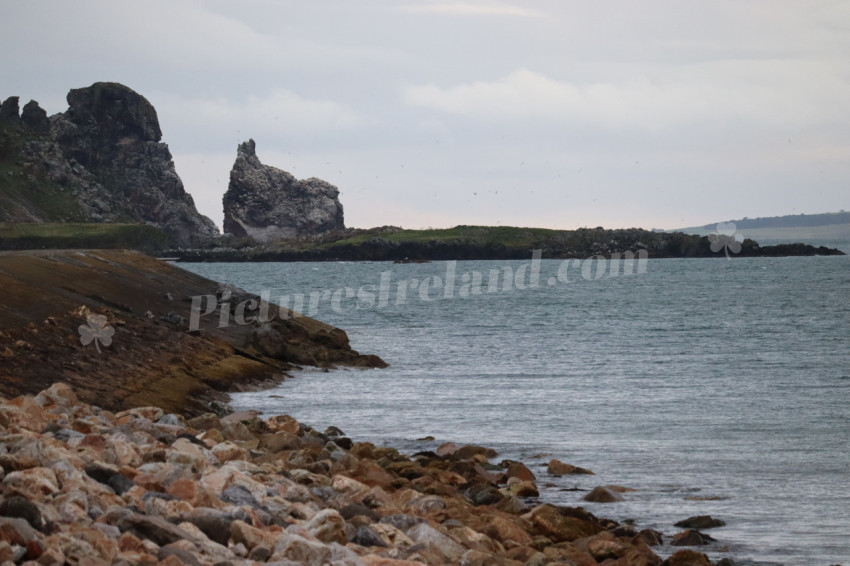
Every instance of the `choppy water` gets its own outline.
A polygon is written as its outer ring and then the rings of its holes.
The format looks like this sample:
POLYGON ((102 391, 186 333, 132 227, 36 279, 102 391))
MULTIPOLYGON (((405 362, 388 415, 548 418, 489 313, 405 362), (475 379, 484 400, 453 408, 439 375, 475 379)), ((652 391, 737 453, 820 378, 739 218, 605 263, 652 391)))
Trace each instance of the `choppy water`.
POLYGON ((447 264, 325 263, 201 264, 183 266, 205 276, 259 293, 268 288, 272 296, 366 286, 360 306, 341 291, 337 313, 326 296, 315 316, 346 329, 356 350, 381 355, 392 367, 380 370, 303 371, 274 391, 234 395, 235 406, 291 415, 318 428, 334 424, 354 438, 415 450, 432 449, 443 441, 479 443, 495 447, 506 457, 520 457, 536 471, 546 499, 568 505, 581 505, 602 516, 625 519, 672 534, 674 521, 705 513, 725 520, 728 526, 708 531, 719 541, 705 550, 713 560, 730 555, 740 564, 830 565, 850 558, 850 257, 804 258, 648 260, 645 273, 595 279, 595 264, 582 276, 578 265, 567 266, 567 283, 556 280, 561 261, 542 261, 539 287, 486 293, 487 271, 506 266, 516 269, 527 262, 458 262, 454 297, 423 301, 414 290, 403 304, 378 305, 381 273, 390 272, 393 294, 399 281, 439 276, 445 285, 447 264), (620 504, 586 504, 572 487, 586 488, 613 483, 639 489, 620 504), (552 457, 596 471, 596 476, 548 478, 542 466, 552 457), (462 273, 482 272, 485 293, 459 297, 462 273), (436 437, 434 442, 416 441, 427 434, 436 437), (370 308, 368 292, 377 292, 370 308), (694 497, 720 499, 695 502, 694 497))

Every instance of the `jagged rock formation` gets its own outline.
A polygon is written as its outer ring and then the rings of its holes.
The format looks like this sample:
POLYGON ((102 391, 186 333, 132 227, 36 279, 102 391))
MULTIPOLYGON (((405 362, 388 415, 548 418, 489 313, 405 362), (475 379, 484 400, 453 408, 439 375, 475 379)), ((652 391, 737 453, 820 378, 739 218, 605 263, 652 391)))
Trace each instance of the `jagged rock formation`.
POLYGON ((247 236, 259 242, 321 235, 331 231, 344 229, 343 208, 338 198, 339 191, 335 186, 316 178, 297 180, 288 172, 261 163, 256 154, 256 143, 251 139, 239 145, 236 160, 231 171, 229 187, 223 199, 224 209, 224 232, 239 236, 247 236))
POLYGON ((213 221, 199 213, 176 172, 168 146, 160 141, 162 136, 155 109, 145 98, 129 88, 117 83, 99 82, 89 87, 71 90, 67 97, 69 110, 49 118, 35 101, 30 101, 19 116, 18 97, 10 97, 0 107, 0 167, 5 178, 0 183, 0 221, 17 222, 145 222, 161 228, 170 236, 173 245, 183 247, 198 246, 219 234, 213 221))

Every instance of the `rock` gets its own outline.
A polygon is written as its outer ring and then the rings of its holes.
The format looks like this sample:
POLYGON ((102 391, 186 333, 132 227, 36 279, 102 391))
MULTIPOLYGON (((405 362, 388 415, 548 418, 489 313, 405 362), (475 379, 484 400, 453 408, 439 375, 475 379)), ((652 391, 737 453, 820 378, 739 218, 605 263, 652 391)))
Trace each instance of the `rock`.
POLYGON ((234 518, 219 510, 203 508, 193 510, 191 513, 183 516, 183 520, 194 525, 211 540, 220 544, 226 545, 232 534, 232 525, 234 518))
MULTIPOLYGON (((219 235, 213 221, 198 213, 191 196, 187 194, 176 171, 168 146, 160 141, 162 136, 155 109, 145 98, 126 86, 116 83, 99 82, 85 88, 73 89, 67 94, 68 110, 49 119, 35 101, 28 102, 19 121, 33 140, 23 144, 17 157, 28 169, 29 175, 41 186, 64 192, 68 197, 58 212, 34 199, 23 202, 24 216, 19 210, 0 214, 0 221, 15 221, 25 217, 30 221, 48 221, 127 222, 150 223, 162 229, 171 240, 170 244, 185 247, 208 242, 219 235)), ((5 102, 0 113, 17 123, 18 98, 5 102)))
POLYGON ((12 545, 22 546, 25 547, 33 541, 37 540, 37 533, 33 528, 26 520, 19 518, 0 517, 0 541, 5 541, 12 545))
POLYGON ((51 407, 56 406, 65 408, 69 408, 79 403, 79 399, 70 386, 64 383, 55 383, 47 389, 37 394, 34 398, 35 403, 42 407, 51 407))
POLYGON ((639 531, 636 536, 638 537, 649 546, 659 546, 663 544, 662 533, 658 531, 650 529, 644 529, 639 531))
POLYGON ((583 497, 583 500, 590 502, 602 503, 606 503, 623 501, 623 497, 619 493, 604 486, 597 486, 589 493, 583 497))
POLYGON ((560 475, 581 474, 594 475, 594 473, 587 469, 578 467, 568 464, 566 464, 556 459, 552 459, 547 466, 547 472, 551 475, 560 475))
POLYGON ((166 545, 177 541, 191 538, 187 532, 160 517, 142 515, 134 513, 119 520, 117 526, 123 532, 129 532, 134 535, 143 540, 149 540, 160 546, 166 545))
POLYGON ((135 485, 131 479, 119 473, 109 478, 107 485, 114 490, 115 494, 122 495, 135 485))
POLYGON ((695 530, 688 529, 688 530, 675 534, 670 544, 673 546, 698 546, 705 545, 714 540, 714 539, 705 534, 695 530))
POLYGON ((226 502, 241 506, 245 505, 247 506, 256 507, 260 505, 249 489, 241 485, 231 485, 224 490, 221 495, 221 499, 226 502))
POLYGON ((253 139, 238 145, 236 160, 231 171, 228 189, 223 198, 224 212, 224 232, 239 236, 247 236, 259 242, 266 242, 278 239, 320 235, 335 230, 344 230, 343 209, 338 197, 339 192, 336 187, 318 179, 297 180, 289 173, 261 163, 256 154, 256 145, 253 139))
POLYGON ((534 482, 537 478, 530 469, 521 462, 510 462, 505 473, 508 478, 517 478, 522 481, 527 482, 534 482))
POLYGON ((48 119, 46 111, 42 109, 36 101, 30 100, 23 108, 21 116, 21 122, 27 127, 37 133, 44 134, 50 132, 50 120, 48 119))
POLYGON ((664 566, 711 566, 711 562, 705 554, 691 550, 684 549, 677 551, 666 560, 664 562, 664 566))
POLYGON ((467 550, 461 557, 459 562, 460 566, 523 566, 523 563, 490 553, 477 550, 467 550))
POLYGON ((505 496, 497 489, 493 486, 488 484, 476 484, 467 489, 465 493, 472 503, 477 506, 482 505, 493 505, 499 503, 505 496))
POLYGON ((2 483, 9 489, 32 501, 41 502, 59 491, 58 481, 55 474, 51 469, 43 467, 36 467, 24 470, 12 472, 6 475, 2 483))
POLYGON ((246 460, 248 456, 248 451, 245 449, 231 442, 226 441, 218 444, 211 449, 212 454, 222 463, 234 460, 246 460))
POLYGON ((439 531, 427 523, 423 522, 412 527, 406 531, 406 535, 415 542, 424 545, 432 552, 440 556, 448 562, 452 562, 458 559, 466 550, 464 547, 447 535, 439 531))
POLYGON ((392 514, 382 517, 379 523, 391 525, 403 532, 425 521, 422 517, 418 517, 413 515, 401 514, 392 514))
POLYGON ((536 485, 531 481, 516 481, 508 484, 508 493, 516 497, 539 497, 539 491, 536 485))
POLYGON ((295 436, 297 436, 300 431, 300 423, 294 418, 288 415, 278 415, 267 418, 264 422, 266 429, 273 433, 277 433, 283 431, 295 436))
POLYGON ((9 96, 0 106, 0 120, 10 123, 18 123, 20 119, 19 96, 9 96))
POLYGON ((441 457, 450 456, 456 453, 458 449, 458 447, 455 443, 451 442, 447 442, 440 445, 437 449, 436 454, 441 457))
POLYGON ((18 496, 11 496, 4 499, 0 504, 0 516, 6 517, 23 519, 29 523, 33 528, 41 530, 43 523, 41 513, 37 506, 24 497, 18 496))
POLYGON ((342 544, 348 543, 348 537, 345 530, 345 521, 338 511, 331 509, 324 509, 313 516, 305 526, 306 530, 313 536, 319 540, 326 543, 336 542, 342 544))
POLYGON ((176 547, 172 545, 166 545, 157 551, 157 559, 160 561, 159 564, 163 564, 170 558, 176 559, 175 566, 202 566, 202 564, 196 556, 191 552, 182 548, 176 547))
POLYGON ((310 540, 294 533, 284 532, 277 538, 270 561, 277 561, 288 560, 300 564, 324 564, 331 561, 332 552, 330 548, 317 541, 310 540))
POLYGON ((580 538, 593 535, 604 530, 601 526, 590 521, 575 517, 565 515, 555 506, 545 504, 534 508, 531 513, 531 522, 538 533, 551 539, 556 542, 570 542, 580 538))
POLYGON ((532 537, 521 527, 515 523, 504 518, 496 516, 483 528, 482 532, 488 536, 504 544, 508 543, 509 541, 521 546, 531 545, 532 537))
POLYGON ((240 543, 244 544, 247 550, 250 551, 259 546, 263 546, 269 548, 273 547, 275 542, 275 536, 271 533, 251 526, 244 522, 239 520, 234 520, 231 525, 231 540, 236 543, 240 543))
POLYGON ((706 529, 724 526, 726 524, 725 521, 719 519, 715 519, 708 515, 702 515, 700 516, 693 516, 681 521, 675 523, 675 526, 690 529, 706 529))
POLYGON ((453 457, 461 460, 475 459, 473 458, 478 455, 482 456, 486 459, 493 458, 499 455, 494 449, 476 445, 464 445, 457 449, 457 450, 453 455, 453 457))
POLYGON ((354 535, 351 539, 352 543, 365 547, 382 547, 386 548, 388 545, 374 529, 366 525, 364 525, 357 528, 354 535))

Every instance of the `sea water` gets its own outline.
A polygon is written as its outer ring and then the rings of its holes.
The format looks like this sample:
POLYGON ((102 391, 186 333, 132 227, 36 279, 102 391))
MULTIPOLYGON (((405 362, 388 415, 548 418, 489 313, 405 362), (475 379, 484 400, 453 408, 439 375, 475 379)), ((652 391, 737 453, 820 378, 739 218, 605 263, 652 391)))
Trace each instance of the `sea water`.
MULTIPOLYGON (((310 310, 310 292, 314 293, 314 317, 345 329, 355 350, 380 355, 391 367, 378 370, 299 371, 272 391, 234 394, 233 406, 273 414, 286 413, 319 429, 335 424, 354 439, 395 446, 409 453, 436 448, 441 442, 476 443, 495 447, 503 458, 522 459, 537 475, 542 500, 565 505, 581 505, 598 516, 634 520, 637 528, 656 528, 669 535, 681 530, 672 524, 689 516, 710 514, 727 525, 707 532, 718 541, 701 549, 714 560, 729 555, 739 564, 825 565, 850 562, 850 257, 675 259, 648 260, 612 275, 611 262, 530 261, 476 261, 397 265, 388 262, 181 264, 196 273, 289 303, 304 295, 303 310, 310 310), (580 500, 588 489, 613 483, 636 489, 618 503, 596 504, 580 500), (597 475, 549 477, 544 466, 552 458, 593 470, 597 475), (487 288, 491 269, 500 271, 495 287, 487 288), (506 285, 506 267, 515 279, 506 285), (399 284, 408 292, 399 301, 399 284), (449 270, 455 273, 449 294, 449 270), (382 301, 381 288, 392 292, 382 301)), ((668 556, 675 548, 661 547, 658 553, 668 556)))

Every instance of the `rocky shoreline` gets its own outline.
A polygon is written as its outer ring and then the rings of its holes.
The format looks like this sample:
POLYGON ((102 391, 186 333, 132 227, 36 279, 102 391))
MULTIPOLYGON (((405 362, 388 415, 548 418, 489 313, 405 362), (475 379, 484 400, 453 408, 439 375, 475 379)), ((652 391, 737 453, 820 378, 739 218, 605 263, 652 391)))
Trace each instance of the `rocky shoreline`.
POLYGON ((174 413, 199 414, 209 410, 210 403, 226 401, 226 392, 281 380, 291 370, 305 365, 327 368, 338 366, 382 367, 386 365, 378 356, 362 355, 351 348, 345 331, 267 303, 269 322, 256 321, 260 298, 194 274, 141 253, 124 250, 47 250, 0 253, 0 363, 0 395, 9 397, 37 393, 59 380, 71 384, 82 400, 114 411, 154 404, 174 413), (199 318, 196 330, 190 328, 193 298, 202 296, 204 309, 218 302, 215 310, 199 318))
MULTIPOLYGON (((444 444, 438 449, 405 456, 394 449, 356 441, 332 426, 321 432, 282 414, 261 420, 256 413, 202 414, 189 418, 151 406, 113 412, 80 401, 71 387, 58 383, 36 395, 0 400, 0 459, 2 486, 0 505, 0 564, 161 564, 165 565, 330 564, 342 566, 499 565, 710 566, 707 556, 690 548, 679 549, 664 561, 653 549, 666 538, 660 533, 597 517, 580 508, 555 506, 538 501, 535 474, 519 461, 500 461, 493 450, 480 446, 444 444)), ((673 545, 694 545, 702 535, 691 528, 673 538, 673 545)), ((588 473, 554 460, 547 474, 588 473)), ((618 488, 611 486, 594 491, 600 497, 617 497, 618 488)))

